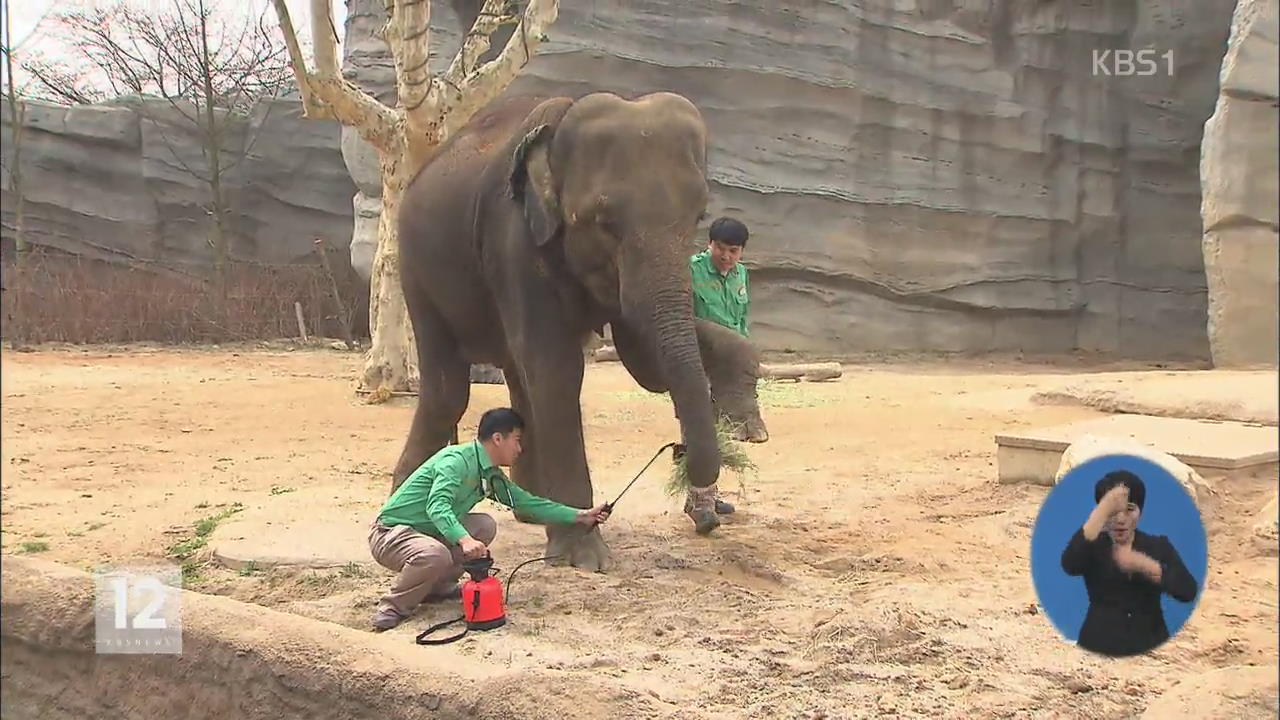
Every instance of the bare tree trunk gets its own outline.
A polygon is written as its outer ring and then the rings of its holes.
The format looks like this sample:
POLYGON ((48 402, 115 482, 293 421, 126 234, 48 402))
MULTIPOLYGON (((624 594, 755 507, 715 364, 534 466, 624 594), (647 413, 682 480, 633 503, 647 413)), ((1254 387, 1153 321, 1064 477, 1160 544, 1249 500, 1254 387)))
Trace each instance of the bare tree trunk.
POLYGON ((12 149, 10 173, 12 189, 15 196, 14 209, 15 267, 20 268, 28 249, 25 236, 25 189, 23 184, 21 151, 24 128, 26 104, 16 97, 11 85, 9 99, 11 110, 12 149))
MULTIPOLYGON (((22 286, 26 281, 23 268, 27 247, 25 235, 25 190, 22 174, 22 159, 21 155, 26 105, 18 96, 15 83, 10 5, 10 0, 4 0, 4 34, 3 43, 6 66, 7 90, 10 112, 11 130, 9 168, 12 192, 14 196, 14 229, 15 251, 13 280, 16 286, 11 288, 7 311, 9 318, 21 317, 20 299, 23 294, 22 286)), ((14 329, 20 327, 20 323, 8 323, 11 346, 15 349, 22 348, 25 344, 19 330, 14 329)))
POLYGON ((226 222, 227 215, 222 187, 221 164, 222 138, 215 111, 212 70, 208 38, 208 14, 203 0, 198 3, 199 23, 200 55, 199 61, 206 128, 204 134, 205 146, 209 167, 209 186, 213 217, 213 232, 215 263, 215 280, 217 297, 221 300, 226 299, 226 265, 228 256, 226 222))
POLYGON ((360 390, 376 391, 380 388, 393 392, 409 391, 418 374, 417 350, 399 276, 399 241, 396 221, 404 189, 414 172, 401 153, 387 153, 382 156, 382 210, 379 222, 378 243, 371 272, 370 293, 370 328, 372 343, 365 361, 360 390))
POLYGON ((15 266, 20 268, 26 249, 24 206, 25 202, 25 194, 23 185, 21 152, 25 118, 25 103, 18 96, 15 83, 10 5, 10 0, 4 0, 4 36, 3 43, 6 66, 7 90, 11 118, 11 142, 10 175, 13 192, 15 196, 15 266))

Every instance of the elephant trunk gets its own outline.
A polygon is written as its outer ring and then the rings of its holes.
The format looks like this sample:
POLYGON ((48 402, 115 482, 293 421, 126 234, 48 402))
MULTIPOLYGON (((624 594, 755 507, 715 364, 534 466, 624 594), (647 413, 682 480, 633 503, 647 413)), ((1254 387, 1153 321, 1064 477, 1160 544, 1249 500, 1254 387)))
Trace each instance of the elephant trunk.
POLYGON ((645 279, 628 282, 626 269, 622 273, 623 315, 628 324, 648 335, 647 343, 655 354, 680 422, 682 441, 685 445, 688 477, 693 487, 706 488, 718 480, 721 460, 716 434, 715 417, 708 379, 703 367, 694 322, 687 266, 674 262, 675 267, 657 273, 651 256, 644 268, 645 279), (665 278, 659 282, 651 281, 654 276, 665 278))

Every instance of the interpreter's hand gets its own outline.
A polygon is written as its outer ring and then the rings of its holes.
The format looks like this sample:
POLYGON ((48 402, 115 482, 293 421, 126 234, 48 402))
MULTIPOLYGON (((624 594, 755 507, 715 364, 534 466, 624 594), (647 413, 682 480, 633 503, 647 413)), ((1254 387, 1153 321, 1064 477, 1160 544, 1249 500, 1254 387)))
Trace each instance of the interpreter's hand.
POLYGON ((487 554, 488 550, 487 546, 483 543, 470 536, 465 536, 459 542, 459 544, 465 559, 478 559, 483 557, 487 554))
POLYGON ((1113 558, 1117 566, 1123 571, 1130 573, 1140 572, 1149 574, 1153 571, 1153 567, 1158 568, 1158 564, 1149 556, 1126 545, 1114 545, 1112 551, 1113 558))
POLYGON ((590 527, 605 522, 608 518, 610 513, 606 502, 588 510, 579 511, 576 522, 590 527))
POLYGON ((1118 484, 1106 492, 1099 503, 1106 508, 1108 517, 1122 511, 1127 507, 1129 500, 1129 488, 1123 484, 1118 484))

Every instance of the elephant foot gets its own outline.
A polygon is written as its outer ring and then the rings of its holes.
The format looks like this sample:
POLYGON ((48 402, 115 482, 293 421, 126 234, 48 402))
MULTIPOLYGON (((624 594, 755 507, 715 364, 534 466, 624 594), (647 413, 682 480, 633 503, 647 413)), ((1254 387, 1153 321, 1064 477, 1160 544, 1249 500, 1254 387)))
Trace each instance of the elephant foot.
POLYGON ((502 370, 494 366, 486 364, 473 364, 470 369, 470 382, 474 384, 492 384, 501 385, 506 384, 502 370))
POLYGON ((690 488, 684 510, 694 523, 695 531, 701 535, 707 535, 720 526, 721 522, 717 512, 717 488, 714 484, 705 488, 690 488))
POLYGON ((560 566, 568 565, 593 572, 604 572, 612 565, 611 553, 598 528, 593 528, 588 531, 576 526, 562 527, 552 526, 547 528, 548 537, 545 555, 554 559, 548 560, 548 564, 560 566))

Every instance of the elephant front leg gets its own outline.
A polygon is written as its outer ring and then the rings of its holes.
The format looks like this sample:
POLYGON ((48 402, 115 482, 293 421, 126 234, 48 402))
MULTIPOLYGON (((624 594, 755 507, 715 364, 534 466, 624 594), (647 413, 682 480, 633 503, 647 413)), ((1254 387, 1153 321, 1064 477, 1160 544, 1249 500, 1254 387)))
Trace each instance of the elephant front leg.
MULTIPOLYGON (((529 491, 572 507, 585 509, 594 506, 593 491, 585 452, 580 405, 583 362, 580 352, 549 353, 544 345, 542 355, 528 354, 523 368, 505 373, 514 407, 526 420, 522 453, 513 471, 513 479, 529 491)), ((598 528, 588 529, 578 525, 547 525, 546 529, 547 543, 545 555, 556 558, 548 562, 554 565, 568 565, 592 571, 605 571, 611 564, 610 550, 598 528)))
POLYGON ((611 552, 598 527, 587 529, 581 526, 547 526, 547 535, 546 556, 556 558, 547 562, 554 565, 570 565, 595 572, 602 572, 609 569, 612 563, 611 552))

